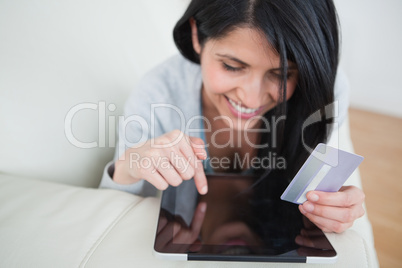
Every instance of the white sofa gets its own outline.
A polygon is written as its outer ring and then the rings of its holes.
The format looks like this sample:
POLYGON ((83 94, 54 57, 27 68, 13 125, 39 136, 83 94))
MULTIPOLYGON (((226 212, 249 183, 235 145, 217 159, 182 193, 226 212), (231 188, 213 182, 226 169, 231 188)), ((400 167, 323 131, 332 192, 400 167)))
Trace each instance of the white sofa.
MULTIPOLYGON (((121 114, 124 101, 140 76, 151 67, 175 52, 171 31, 175 22, 183 11, 187 1, 183 0, 127 1, 120 0, 42 1, 0 1, 0 247, 0 267, 185 267, 277 267, 300 266, 295 264, 184 262, 158 260, 153 255, 153 246, 159 202, 159 198, 144 198, 109 189, 97 189, 104 165, 113 158, 116 117, 121 114), (91 148, 77 148, 79 142, 83 145, 91 148)), ((366 216, 357 221, 353 228, 341 234, 327 234, 339 254, 337 267, 378 267, 370 224, 366 216)), ((353 151, 346 123, 339 133, 340 148, 353 151)), ((355 172, 349 180, 349 184, 360 184, 359 174, 355 172)), ((312 265, 317 268, 326 265, 312 265)))

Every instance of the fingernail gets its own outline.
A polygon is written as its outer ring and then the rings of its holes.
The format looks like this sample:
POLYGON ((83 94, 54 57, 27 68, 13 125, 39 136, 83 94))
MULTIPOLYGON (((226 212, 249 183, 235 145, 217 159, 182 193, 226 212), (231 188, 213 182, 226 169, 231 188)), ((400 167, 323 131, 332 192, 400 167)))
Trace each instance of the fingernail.
POLYGON ((315 202, 318 201, 319 197, 317 194, 311 193, 313 194, 310 194, 308 199, 311 201, 315 202))
POLYGON ((200 152, 202 153, 197 153, 197 156, 202 159, 205 160, 207 157, 207 153, 205 152, 200 152))
POLYGON ((303 208, 303 206, 300 206, 300 210, 302 214, 305 214, 306 212, 303 208))
POLYGON ((205 213, 206 209, 206 203, 201 203, 200 206, 200 211, 203 213, 205 213))
POLYGON ((205 185, 206 186, 202 187, 201 192, 201 194, 205 195, 207 193, 208 189, 209 188, 205 185))
POLYGON ((309 212, 312 212, 314 209, 314 205, 310 203, 307 203, 303 205, 305 210, 309 212))

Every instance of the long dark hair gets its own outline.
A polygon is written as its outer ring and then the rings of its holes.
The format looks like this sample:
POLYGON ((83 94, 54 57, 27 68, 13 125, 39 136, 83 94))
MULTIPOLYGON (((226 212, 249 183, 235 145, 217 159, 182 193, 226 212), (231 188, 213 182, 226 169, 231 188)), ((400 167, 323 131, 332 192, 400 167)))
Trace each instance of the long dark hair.
MULTIPOLYGON (((330 120, 315 123, 303 130, 303 123, 310 115, 319 110, 324 111, 324 107, 334 102, 334 85, 338 62, 339 47, 338 24, 336 11, 332 0, 192 0, 181 19, 176 24, 173 34, 175 43, 182 55, 191 61, 199 64, 199 57, 193 49, 189 19, 194 17, 198 30, 198 38, 201 46, 208 40, 222 38, 237 27, 248 27, 256 29, 264 33, 268 41, 278 53, 280 57, 282 73, 281 92, 281 101, 279 105, 264 115, 269 121, 272 116, 286 115, 286 120, 282 120, 278 126, 276 133, 262 134, 261 143, 269 145, 258 151, 259 157, 267 156, 269 152, 274 152, 286 159, 287 168, 280 174, 290 180, 309 155, 308 151, 303 147, 303 142, 313 149, 319 142, 325 142, 328 137, 330 120), (298 69, 298 83, 292 97, 286 102, 286 80, 288 68, 287 64, 288 60, 294 62, 298 69), (278 144, 275 148, 270 148, 271 135, 276 135, 278 144), (304 138, 302 143, 302 133, 304 138)), ((258 171, 267 175, 267 169, 258 171)))

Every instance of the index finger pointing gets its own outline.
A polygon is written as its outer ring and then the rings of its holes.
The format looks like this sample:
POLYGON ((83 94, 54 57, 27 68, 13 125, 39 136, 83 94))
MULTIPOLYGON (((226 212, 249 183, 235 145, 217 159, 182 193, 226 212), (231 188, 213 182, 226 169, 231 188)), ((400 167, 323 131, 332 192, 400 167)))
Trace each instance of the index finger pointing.
POLYGON ((195 163, 195 169, 194 180, 196 187, 198 191, 201 195, 205 195, 208 191, 207 181, 201 160, 196 160, 195 163))

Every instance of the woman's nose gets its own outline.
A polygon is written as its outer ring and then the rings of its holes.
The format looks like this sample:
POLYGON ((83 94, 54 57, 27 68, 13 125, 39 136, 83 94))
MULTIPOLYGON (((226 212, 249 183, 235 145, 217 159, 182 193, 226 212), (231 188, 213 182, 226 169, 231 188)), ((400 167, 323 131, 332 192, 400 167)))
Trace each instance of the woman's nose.
POLYGON ((249 108, 253 109, 261 107, 264 103, 263 102, 267 99, 267 95, 272 98, 271 94, 273 94, 269 88, 268 84, 264 82, 264 79, 254 78, 255 79, 250 79, 246 82, 239 88, 238 95, 243 105, 249 108))

